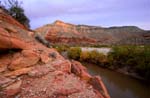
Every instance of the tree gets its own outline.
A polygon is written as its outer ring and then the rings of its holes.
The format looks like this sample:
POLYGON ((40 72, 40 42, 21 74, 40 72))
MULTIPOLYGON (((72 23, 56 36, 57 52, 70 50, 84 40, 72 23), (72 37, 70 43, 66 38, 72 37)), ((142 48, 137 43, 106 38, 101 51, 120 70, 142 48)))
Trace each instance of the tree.
POLYGON ((28 28, 30 28, 29 22, 30 22, 26 15, 25 16, 24 9, 21 7, 22 1, 19 2, 18 0, 7 0, 3 2, 5 7, 8 11, 9 14, 19 22, 28 28))

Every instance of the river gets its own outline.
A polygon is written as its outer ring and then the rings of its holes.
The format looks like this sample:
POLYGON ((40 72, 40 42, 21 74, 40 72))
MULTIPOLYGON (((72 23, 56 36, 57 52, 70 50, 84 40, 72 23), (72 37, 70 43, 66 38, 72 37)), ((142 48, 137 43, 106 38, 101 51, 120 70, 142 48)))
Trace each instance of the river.
POLYGON ((113 71, 108 69, 102 68, 98 66, 92 64, 88 64, 84 63, 85 64, 82 64, 86 66, 88 70, 91 75, 97 75, 101 76, 103 81, 106 86, 111 97, 112 98, 150 98, 150 86, 149 86, 143 82, 139 80, 133 78, 113 71))
MULTIPOLYGON (((140 80, 138 80, 134 78, 117 72, 104 68, 102 68, 96 65, 85 63, 82 64, 85 65, 87 67, 88 71, 91 75, 97 75, 101 76, 103 81, 106 86, 111 97, 112 98, 150 98, 150 82, 149 85, 140 80)), ((82 51, 89 51, 96 50, 100 52, 105 54, 106 56, 111 50, 111 48, 93 48, 81 47, 82 49, 82 51)), ((67 56, 67 52, 63 52, 62 54, 65 58, 69 58, 67 56)))

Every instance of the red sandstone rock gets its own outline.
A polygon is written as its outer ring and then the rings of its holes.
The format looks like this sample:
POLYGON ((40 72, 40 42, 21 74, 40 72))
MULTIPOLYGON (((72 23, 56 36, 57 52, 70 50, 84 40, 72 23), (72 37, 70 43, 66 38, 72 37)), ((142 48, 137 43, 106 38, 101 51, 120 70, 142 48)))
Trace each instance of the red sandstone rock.
MULTIPOLYGON (((32 77, 40 77, 44 75, 48 74, 49 71, 52 71, 52 69, 51 69, 48 67, 44 65, 42 66, 35 66, 32 70, 28 72, 28 75, 32 77)), ((53 70, 53 71, 54 71, 55 70, 53 70)))
POLYGON ((32 50, 23 50, 22 52, 22 56, 17 58, 14 60, 12 62, 9 67, 9 69, 14 70, 27 67, 31 66, 35 64, 39 61, 40 58, 37 53, 32 50))
POLYGON ((13 77, 14 78, 21 75, 27 74, 32 68, 32 67, 28 68, 24 68, 17 70, 4 74, 4 76, 9 77, 13 77))
POLYGON ((58 89, 55 93, 54 91, 54 95, 61 96, 67 96, 74 93, 79 93, 81 91, 78 89, 68 89, 70 90, 67 89, 62 88, 58 89))
POLYGON ((7 70, 7 65, 0 64, 0 72, 3 72, 7 70))
POLYGON ((41 61, 46 64, 47 63, 53 60, 51 59, 53 58, 49 57, 49 55, 43 52, 41 55, 40 53, 41 61))
MULTIPOLYGON (((39 43, 32 38, 32 33, 31 33, 25 29, 12 18, 3 13, 3 11, 1 14, 1 8, 0 11, 0 50, 17 49, 21 49, 18 51, 13 51, 12 53, 4 54, 0 56, 0 86, 3 87, 0 92, 0 97, 3 98, 13 98, 17 97, 22 98, 104 98, 99 96, 101 93, 97 90, 99 92, 96 92, 96 88, 94 88, 86 81, 82 81, 84 80, 88 80, 92 77, 86 72, 86 68, 82 66, 79 62, 74 61, 71 66, 71 62, 69 60, 65 60, 55 49, 51 49, 46 47, 40 43, 39 43)), ((63 40, 67 42, 66 38, 63 40)), ((78 34, 78 32, 75 33, 78 34)))
POLYGON ((19 49, 27 49, 28 48, 28 44, 24 42, 24 41, 17 37, 13 36, 4 29, 0 27, 0 49, 13 49, 11 48, 19 49))
POLYGON ((11 59, 12 59, 10 54, 5 54, 7 55, 1 55, 0 58, 0 72, 3 72, 7 70, 7 66, 11 63, 11 59))
POLYGON ((10 47, 11 42, 8 36, 9 36, 9 33, 7 31, 0 27, 0 33, 1 31, 0 36, 0 49, 4 49, 9 47, 8 46, 10 47), (6 36, 8 37, 5 37, 6 36))
POLYGON ((34 36, 34 32, 28 32, 28 36, 33 37, 34 36))
POLYGON ((21 89, 21 87, 22 81, 20 80, 16 82, 7 87, 6 88, 4 92, 4 93, 7 97, 8 98, 13 96, 19 93, 21 89))
POLYGON ((4 77, 5 76, 0 76, 0 86, 5 85, 3 84, 7 84, 13 81, 12 80, 12 79, 4 77))
POLYGON ((27 30, 26 32, 27 29, 17 21, 12 18, 12 17, 7 14, 1 9, 0 10, 0 50, 15 49, 28 49, 29 47, 28 43, 26 42, 30 40, 31 40, 27 34, 27 30))
POLYGON ((13 25, 17 26, 23 29, 26 29, 26 27, 21 24, 10 16, 1 9, 0 10, 0 20, 5 21, 3 22, 9 23, 13 25))
POLYGON ((71 63, 67 60, 58 60, 51 62, 51 66, 52 66, 56 69, 61 71, 70 73, 71 71, 71 63))
POLYGON ((106 98, 97 90, 95 90, 95 92, 98 96, 100 98, 106 98))
POLYGON ((140 28, 132 26, 117 27, 113 27, 107 28, 95 26, 81 25, 76 25, 59 21, 57 21, 52 24, 46 25, 45 25, 36 29, 37 32, 41 32, 42 33, 41 35, 46 38, 50 42, 55 44, 56 43, 60 44, 60 43, 64 44, 87 45, 93 45, 93 44, 97 45, 97 44, 101 45, 105 44, 103 45, 109 44, 107 45, 118 44, 150 44, 149 42, 148 31, 140 29, 140 28), (136 38, 139 41, 132 41, 136 38))
POLYGON ((72 72, 80 77, 82 78, 80 79, 86 80, 87 80, 87 81, 91 79, 91 77, 87 72, 86 68, 83 66, 82 65, 82 64, 76 61, 72 61, 71 72, 72 72))
POLYGON ((95 76, 94 78, 93 76, 89 82, 91 85, 92 83, 93 88, 94 88, 100 92, 104 92, 101 94, 105 97, 103 98, 110 98, 110 97, 107 90, 100 77, 99 76, 95 76))
POLYGON ((11 48, 22 49, 28 49, 29 45, 23 41, 19 39, 15 38, 12 38, 11 41, 11 46, 10 44, 11 48))
POLYGON ((74 98, 98 98, 94 91, 92 87, 79 79, 75 75, 71 74, 67 74, 63 72, 60 73, 62 74, 57 74, 61 72, 55 71, 48 73, 48 74, 38 78, 24 77, 23 80, 22 88, 23 88, 20 94, 18 95, 22 98, 23 97, 27 98, 25 97, 40 98, 38 97, 45 98, 57 98, 61 97, 74 98), (73 97, 68 97, 71 96, 73 97), (77 96, 79 97, 74 97, 77 96))

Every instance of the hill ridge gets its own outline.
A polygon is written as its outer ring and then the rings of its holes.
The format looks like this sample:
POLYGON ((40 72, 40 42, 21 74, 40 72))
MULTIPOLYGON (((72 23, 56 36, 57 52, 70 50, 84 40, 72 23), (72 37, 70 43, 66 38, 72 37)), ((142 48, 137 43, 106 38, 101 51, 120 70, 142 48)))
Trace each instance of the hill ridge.
POLYGON ((120 26, 106 27, 93 26, 83 25, 78 25, 62 22, 64 21, 56 20, 54 23, 47 25, 44 26, 36 29, 37 32, 39 32, 43 33, 48 31, 50 33, 48 34, 42 34, 45 38, 53 43, 57 43, 74 44, 86 44, 84 45, 91 44, 108 44, 106 45, 118 44, 122 43, 123 44, 130 44, 130 42, 125 42, 127 41, 124 39, 132 39, 132 38, 136 40, 136 39, 140 39, 142 41, 140 42, 131 42, 133 44, 150 44, 149 39, 150 41, 149 37, 145 39, 144 35, 149 36, 150 36, 150 32, 149 34, 148 31, 147 31, 135 26, 120 26), (53 37, 55 38, 55 40, 51 39, 53 37), (55 36, 52 36, 54 34, 55 32, 55 36), (119 41, 123 41, 124 42, 119 42, 119 41))

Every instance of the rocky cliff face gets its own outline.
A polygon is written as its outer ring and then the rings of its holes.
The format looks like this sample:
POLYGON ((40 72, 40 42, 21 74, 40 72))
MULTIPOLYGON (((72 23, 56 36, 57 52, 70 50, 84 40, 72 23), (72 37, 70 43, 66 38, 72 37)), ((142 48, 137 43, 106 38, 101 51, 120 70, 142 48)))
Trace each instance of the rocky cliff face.
POLYGON ((42 36, 45 36, 46 39, 53 43, 59 43, 76 44, 104 44, 108 45, 113 44, 150 44, 150 38, 144 36, 150 36, 150 33, 146 33, 149 31, 145 31, 137 27, 133 26, 114 27, 106 28, 94 26, 80 25, 75 25, 67 23, 65 23, 61 21, 57 20, 52 24, 46 25, 42 27, 36 29, 37 32, 42 33, 42 36))
POLYGON ((86 68, 82 66, 79 62, 74 61, 70 61, 63 58, 55 49, 46 47, 42 44, 37 41, 33 38, 34 32, 31 32, 26 29, 20 24, 15 20, 4 12, 4 11, 0 9, 0 98, 109 98, 109 96, 105 87, 100 77, 94 76, 96 77, 93 77, 87 73, 86 68))

